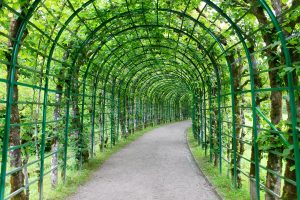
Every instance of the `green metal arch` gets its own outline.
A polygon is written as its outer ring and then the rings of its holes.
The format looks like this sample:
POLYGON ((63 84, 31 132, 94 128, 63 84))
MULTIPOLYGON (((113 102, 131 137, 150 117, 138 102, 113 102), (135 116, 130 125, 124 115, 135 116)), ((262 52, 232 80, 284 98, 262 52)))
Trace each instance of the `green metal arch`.
MULTIPOLYGON (((12 59, 11 75, 8 81, 8 88, 6 108, 5 128, 5 132, 3 142, 3 148, 6 149, 8 148, 8 141, 10 126, 10 122, 9 115, 11 111, 12 99, 12 89, 14 85, 14 72, 16 69, 16 61, 18 52, 18 48, 25 29, 27 24, 37 7, 41 0, 36 0, 31 6, 28 13, 27 12, 26 18, 22 23, 21 27, 18 31, 16 42, 13 48, 12 59)), ((242 43, 247 56, 248 61, 251 80, 252 111, 254 119, 253 122, 254 133, 256 133, 255 126, 256 119, 255 97, 255 93, 253 77, 251 72, 252 68, 251 58, 249 54, 248 49, 241 32, 235 23, 216 5, 209 0, 205 0, 206 3, 214 9, 230 23, 236 32, 242 43)), ((274 15, 264 0, 260 0, 261 4, 267 12, 270 17, 273 24, 278 31, 284 54, 287 67, 291 67, 291 62, 290 58, 289 51, 286 45, 286 40, 276 19, 274 15)), ((294 146, 299 148, 297 131, 296 129, 297 121, 296 110, 292 105, 291 111, 293 117, 292 126, 294 140, 294 146)), ((294 95, 295 91, 295 87, 292 81, 292 75, 290 71, 288 71, 288 86, 290 97, 291 104, 295 106, 295 99, 294 95)), ((58 33, 56 38, 50 51, 49 58, 47 62, 47 66, 46 73, 48 76, 50 69, 50 65, 52 58, 52 56, 56 43, 63 31, 62 28, 58 33)), ((48 93, 47 95, 48 85, 48 78, 46 75, 45 89, 45 93, 43 103, 44 112, 43 113, 43 120, 46 120, 47 101, 48 93)), ((71 22, 74 17, 94 1, 88 1, 80 8, 75 11, 66 22, 68 23, 71 22)), ((1 170, 1 175, 6 174, 6 169, 7 151, 2 151, 2 158, 3 160, 1 170)), ((296 166, 297 174, 297 182, 299 182, 300 178, 299 168, 300 164, 300 159, 295 159, 297 167, 296 166)), ((258 168, 256 168, 257 192, 258 198, 259 200, 259 179, 258 168)), ((4 188, 1 187, 0 195, 0 199, 4 199, 4 188)), ((3 186, 5 182, 5 176, 1 176, 1 185, 3 186)), ((42 192, 43 173, 40 178, 41 184, 41 190, 42 192)), ((45 134, 42 134, 42 145, 45 141, 45 134)), ((299 156, 299 152, 295 150, 295 158, 300 157, 299 156)), ((42 156, 41 161, 41 169, 44 164, 44 159, 42 156)), ((45 125, 42 125, 42 132, 45 133, 45 125)), ((255 163, 257 164, 254 166, 258 167, 258 161, 256 156, 255 163)), ((297 183, 297 190, 300 194, 300 187, 297 183)), ((254 142, 255 149, 257 149, 256 139, 254 142)), ((131 17, 131 12, 128 12, 130 15, 131 17)))

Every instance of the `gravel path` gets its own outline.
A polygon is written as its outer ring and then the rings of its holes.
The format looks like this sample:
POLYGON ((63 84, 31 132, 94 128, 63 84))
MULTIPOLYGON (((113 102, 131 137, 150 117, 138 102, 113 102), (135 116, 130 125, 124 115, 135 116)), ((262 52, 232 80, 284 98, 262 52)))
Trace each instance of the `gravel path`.
POLYGON ((164 126, 151 131, 140 138, 109 158, 93 176, 89 182, 78 189, 77 193, 68 200, 200 200, 214 200, 220 199, 218 197, 202 175, 194 162, 188 149, 184 132, 192 124, 188 121, 186 121, 164 126))

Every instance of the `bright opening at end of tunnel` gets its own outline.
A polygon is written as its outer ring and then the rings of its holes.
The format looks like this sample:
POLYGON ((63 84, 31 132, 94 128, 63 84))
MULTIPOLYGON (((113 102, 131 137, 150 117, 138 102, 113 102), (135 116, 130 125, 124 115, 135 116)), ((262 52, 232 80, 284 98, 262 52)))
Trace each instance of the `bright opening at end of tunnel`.
MULTIPOLYGON (((159 194, 151 182, 152 193, 145 189, 143 194, 155 199, 180 199, 191 190, 181 191, 185 184, 195 181, 201 185, 204 174, 213 186, 222 198, 233 199, 300 200, 300 156, 299 147, 300 117, 300 48, 300 1, 294 0, 113 0, 1 0, 0 5, 0 95, 0 200, 64 199, 73 194, 95 168, 108 159, 97 173, 112 173, 104 168, 115 159, 108 156, 151 128, 164 125, 157 140, 161 148, 171 152, 158 165, 147 170, 163 170, 165 166, 173 164, 173 153, 172 145, 176 143, 182 148, 178 155, 185 155, 185 130, 175 131, 176 126, 188 128, 186 122, 174 123, 191 119, 192 138, 188 139, 191 150, 203 173, 187 173, 182 184, 176 185, 179 177, 166 176, 164 188, 159 194), (174 130, 177 134, 170 143, 164 142, 166 135, 174 130), (195 174, 202 179, 198 180, 192 178, 195 174), (218 171, 215 177, 209 174, 218 171), (168 185, 168 180, 175 185, 168 185), (75 181, 79 184, 69 184, 75 181), (170 192, 177 187, 176 192, 170 192)), ((185 163, 192 160, 180 157, 174 171, 194 170, 194 164, 188 167, 185 163)), ((127 148, 138 151, 138 141, 127 148)), ((122 170, 117 161, 112 170, 122 170)), ((151 146, 146 135, 140 139, 151 146)), ((196 187, 193 196, 201 198, 196 187)), ((158 158, 163 155, 153 152, 158 158)), ((142 178, 148 172, 143 170, 142 178)), ((123 154, 130 157, 134 154, 123 154)), ((156 139, 148 138, 150 142, 156 139)))

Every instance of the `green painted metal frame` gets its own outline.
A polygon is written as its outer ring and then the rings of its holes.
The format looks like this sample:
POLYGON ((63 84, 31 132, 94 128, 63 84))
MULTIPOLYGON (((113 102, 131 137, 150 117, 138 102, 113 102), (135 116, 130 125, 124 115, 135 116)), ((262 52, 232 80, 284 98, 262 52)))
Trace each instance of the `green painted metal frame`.
MULTIPOLYGON (((203 71, 208 74, 209 68, 201 64, 202 59, 185 56, 191 40, 197 43, 203 53, 203 59, 207 56, 213 66, 212 70, 217 77, 218 93, 217 93, 219 164, 220 174, 222 170, 222 138, 221 85, 218 65, 215 58, 210 53, 211 48, 217 43, 226 61, 230 76, 231 99, 237 94, 233 87, 233 82, 231 66, 226 56, 227 52, 214 32, 196 19, 186 14, 190 1, 186 5, 185 9, 181 12, 170 9, 159 8, 159 2, 156 3, 156 9, 148 9, 130 10, 126 0, 127 12, 119 14, 104 22, 94 30, 90 30, 90 35, 84 40, 75 54, 71 66, 75 67, 81 51, 93 42, 101 41, 99 47, 94 53, 83 76, 83 89, 81 109, 81 125, 84 121, 84 116, 86 92, 86 82, 89 77, 91 64, 98 66, 95 62, 98 53, 110 39, 115 39, 120 34, 124 34, 128 31, 134 30, 137 36, 134 40, 140 40, 140 47, 145 54, 139 55, 134 53, 133 58, 128 57, 127 63, 123 63, 124 68, 128 63, 132 67, 124 77, 120 72, 113 80, 113 88, 111 92, 111 119, 111 140, 114 144, 115 124, 115 89, 118 95, 117 110, 117 124, 119 124, 121 108, 126 109, 125 96, 122 105, 120 97, 129 92, 133 93, 127 98, 132 100, 132 127, 135 123, 135 120, 139 120, 139 112, 143 113, 144 107, 149 107, 152 114, 155 103, 151 102, 151 106, 144 104, 142 99, 146 97, 147 91, 151 91, 152 100, 158 104, 156 116, 166 121, 175 118, 176 107, 181 101, 176 101, 184 96, 179 97, 172 93, 173 89, 171 80, 183 80, 185 86, 176 92, 190 91, 193 95, 200 91, 200 108, 193 106, 192 121, 200 120, 200 131, 197 135, 199 141, 206 152, 206 105, 208 105, 210 126, 209 131, 210 159, 212 160, 212 111, 212 104, 211 83, 208 77, 202 76, 203 71), (150 28, 162 28, 169 29, 187 36, 189 40, 182 54, 176 49, 181 45, 179 41, 179 34, 176 42, 176 48, 167 48, 174 53, 174 62, 176 66, 177 52, 183 56, 180 60, 187 66, 182 72, 187 76, 162 76, 151 78, 155 73, 155 69, 151 69, 151 65, 166 66, 166 61, 162 60, 160 64, 157 59, 148 65, 134 63, 142 56, 146 58, 145 47, 141 41, 147 38, 150 42, 149 48, 161 50, 168 47, 151 44, 151 37, 140 38, 137 29, 147 29, 148 37, 150 28), (114 20, 118 20, 129 16, 131 23, 131 27, 109 35, 109 40, 100 40, 95 36, 99 30, 105 27, 114 20), (160 25, 158 16, 160 12, 166 12, 182 16, 180 29, 167 25, 160 25), (145 13, 150 11, 156 11, 157 24, 147 25, 135 25, 132 17, 136 14, 145 13), (193 37, 196 24, 203 28, 215 41, 213 45, 207 49, 201 45, 201 41, 193 37), (183 23, 186 18, 195 24, 191 35, 183 30, 183 23), (170 97, 168 103, 164 102, 159 103, 155 96, 165 93, 170 97), (196 77, 189 71, 188 63, 193 65, 198 72, 196 77), (192 83, 193 78, 201 78, 200 85, 196 84, 191 87, 188 83, 192 83), (200 109, 200 119, 196 117, 195 109, 200 109), (141 78, 138 73, 149 73, 141 78), (145 91, 143 96, 138 96, 140 91, 145 91), (206 93, 208 93, 208 103, 206 104, 206 93), (156 83, 163 78, 161 85, 156 83), (123 84, 127 80, 125 89, 123 84), (116 79, 120 79, 117 85, 116 79), (183 59, 187 59, 187 64, 183 59), (194 58, 197 64, 193 62, 194 58), (132 69, 133 73, 129 74, 132 69), (141 81, 145 78, 145 82, 141 81), (136 112, 133 112, 134 107, 136 112)), ((19 48, 23 34, 30 19, 40 3, 40 0, 35 0, 31 6, 18 31, 16 41, 12 51, 12 60, 9 80, 2 80, 8 84, 6 105, 5 132, 3 139, 0 190, 0 200, 5 199, 5 186, 7 171, 9 133, 11 124, 10 119, 13 92, 12 88, 18 84, 14 82, 14 76, 17 66, 16 62, 19 48)), ((254 85, 254 80, 251 56, 242 32, 236 23, 219 7, 210 0, 204 0, 205 4, 217 12, 228 22, 237 35, 245 53, 249 67, 250 79, 250 89, 252 102, 251 106, 253 119, 253 131, 254 137, 253 142, 255 153, 255 173, 257 199, 260 199, 260 181, 256 122, 257 114, 261 115, 274 130, 275 128, 255 105, 255 95, 258 91, 254 85)), ((77 9, 72 8, 74 12, 67 20, 57 34, 48 56, 44 88, 41 138, 40 181, 40 189, 39 198, 43 200, 43 187, 47 113, 49 85, 49 77, 55 49, 58 45, 61 36, 75 17, 79 17, 80 12, 96 1, 90 0, 77 9)), ((92 94, 92 107, 93 105, 91 136, 91 155, 94 154, 94 137, 95 114, 97 98, 97 86, 101 82, 104 86, 103 109, 106 105, 107 85, 119 58, 115 54, 120 49, 124 56, 128 56, 124 47, 125 43, 130 44, 133 40, 129 40, 122 43, 118 41, 119 46, 110 52, 97 72, 94 82, 92 94), (104 80, 100 81, 100 74, 103 76, 102 69, 109 64, 111 67, 104 80), (116 56, 115 62, 111 64, 111 56, 116 56)), ((297 119, 295 93, 297 86, 293 85, 292 72, 288 70, 288 92, 291 104, 293 143, 294 149, 299 149, 297 129, 297 119)), ((286 67, 292 67, 291 60, 285 37, 277 20, 272 11, 264 0, 260 0, 261 6, 265 9, 278 33, 286 62, 286 67)), ((69 80, 66 95, 66 116, 64 136, 64 158, 63 173, 66 178, 67 155, 69 124, 69 116, 72 79, 69 80)), ((232 133, 234 169, 234 184, 236 187, 237 171, 236 161, 237 157, 234 108, 234 102, 231 100, 232 124, 232 133)), ((300 158, 299 150, 295 152, 297 192, 300 194, 300 158)), ((104 139, 105 123, 105 108, 102 114, 102 140, 104 139)), ((285 144, 289 145, 285 138, 281 137, 285 144)), ((119 125, 117 125, 117 140, 119 132, 119 125)), ((194 97, 194 106, 198 100, 194 97)), ((81 23, 88 27, 80 18, 81 23)), ((81 126, 81 134, 84 126, 81 126)), ((68 73, 71 74, 72 67, 68 73)), ((101 141, 102 146, 105 141, 101 141)))

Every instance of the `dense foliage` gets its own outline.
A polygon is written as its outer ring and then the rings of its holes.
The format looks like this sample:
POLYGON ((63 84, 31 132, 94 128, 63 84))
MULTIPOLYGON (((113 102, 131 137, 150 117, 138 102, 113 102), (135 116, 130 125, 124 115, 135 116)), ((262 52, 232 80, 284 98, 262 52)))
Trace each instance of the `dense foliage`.
POLYGON ((136 130, 150 125, 185 119, 189 116, 193 119, 193 131, 195 138, 221 172, 227 167, 233 186, 250 188, 251 199, 297 199, 300 191, 299 127, 300 111, 299 54, 300 0, 211 0, 62 0, 0 0, 0 124, 1 166, 0 199, 25 199, 43 197, 43 186, 48 183, 55 189, 60 179, 64 180, 68 171, 77 170, 97 152, 117 143, 120 136, 125 138, 136 130))

